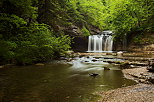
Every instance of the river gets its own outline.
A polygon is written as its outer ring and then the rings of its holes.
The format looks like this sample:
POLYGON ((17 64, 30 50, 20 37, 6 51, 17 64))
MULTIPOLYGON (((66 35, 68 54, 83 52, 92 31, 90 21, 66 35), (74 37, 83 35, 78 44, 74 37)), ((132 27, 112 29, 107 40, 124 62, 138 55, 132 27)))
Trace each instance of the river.
POLYGON ((96 58, 93 56, 89 56, 91 57, 82 57, 80 58, 78 57, 66 64, 67 63, 61 63, 61 61, 52 62, 48 63, 43 66, 38 66, 34 65, 28 66, 15 66, 12 68, 6 68, 0 69, 0 101, 3 102, 97 102, 97 101, 100 97, 97 93, 113 89, 131 85, 136 83, 134 81, 124 78, 123 74, 119 67, 120 66, 110 64, 103 62, 101 58, 96 58), (94 77, 90 76, 91 73, 95 73, 99 74, 98 76, 94 77), (111 69, 109 70, 104 70, 104 67, 108 67, 111 69))

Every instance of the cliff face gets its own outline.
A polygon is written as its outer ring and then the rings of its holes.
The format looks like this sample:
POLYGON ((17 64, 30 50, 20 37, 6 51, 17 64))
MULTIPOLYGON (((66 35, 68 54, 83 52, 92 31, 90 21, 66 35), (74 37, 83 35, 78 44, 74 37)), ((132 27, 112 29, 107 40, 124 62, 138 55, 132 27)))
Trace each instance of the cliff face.
POLYGON ((86 52, 88 48, 88 37, 75 37, 73 40, 74 44, 73 42, 72 45, 71 45, 73 50, 76 52, 86 52))
MULTIPOLYGON (((113 46, 113 51, 122 51, 120 50, 127 51, 154 51, 154 33, 146 33, 140 36, 136 36, 129 38, 131 37, 126 38, 122 40, 118 40, 114 41, 113 46)), ((74 38, 73 42, 74 40, 74 43, 72 45, 73 50, 76 51, 83 52, 87 51, 88 45, 88 35, 87 37, 81 36, 83 35, 79 33, 78 35, 73 35, 75 34, 71 33, 74 38)))
MULTIPOLYGON (((88 48, 88 36, 84 36, 83 32, 81 30, 80 26, 71 25, 71 26, 64 29, 63 30, 65 34, 70 36, 73 40, 71 45, 72 49, 76 52, 86 52, 88 48)), ((91 35, 100 33, 100 31, 97 27, 93 26, 90 26, 89 31, 91 32, 89 32, 91 35)))
POLYGON ((129 46, 128 49, 130 51, 154 51, 154 44, 142 45, 135 45, 133 44, 129 46))
POLYGON ((128 50, 139 51, 154 51, 154 33, 144 33, 146 34, 139 35, 132 38, 132 43, 131 41, 128 47, 128 50))
POLYGON ((154 33, 146 33, 139 35, 131 34, 135 36, 128 36, 124 41, 124 39, 120 41, 120 40, 115 41, 114 44, 114 50, 118 50, 133 51, 154 51, 154 33))

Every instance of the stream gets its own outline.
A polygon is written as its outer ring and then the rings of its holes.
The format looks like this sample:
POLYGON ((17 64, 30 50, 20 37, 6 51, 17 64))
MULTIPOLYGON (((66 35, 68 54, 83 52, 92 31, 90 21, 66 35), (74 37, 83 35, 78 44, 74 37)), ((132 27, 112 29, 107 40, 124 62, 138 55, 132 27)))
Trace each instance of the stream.
MULTIPOLYGON (((104 58, 107 59, 107 56, 103 57, 95 56, 91 56, 87 57, 78 57, 74 58, 71 62, 56 61, 48 63, 43 66, 38 66, 34 65, 28 66, 16 66, 12 68, 8 68, 0 69, 0 102, 97 102, 98 99, 101 98, 98 94, 100 92, 122 87, 131 85, 136 84, 134 81, 124 78, 123 74, 118 65, 114 65, 107 63, 106 64, 103 60, 104 58), (100 74, 99 75, 95 77, 90 76, 91 72, 92 73, 100 74), (105 70, 104 67, 107 67, 111 69, 109 70, 105 70)), ((110 59, 113 60, 122 60, 120 59, 110 59)))

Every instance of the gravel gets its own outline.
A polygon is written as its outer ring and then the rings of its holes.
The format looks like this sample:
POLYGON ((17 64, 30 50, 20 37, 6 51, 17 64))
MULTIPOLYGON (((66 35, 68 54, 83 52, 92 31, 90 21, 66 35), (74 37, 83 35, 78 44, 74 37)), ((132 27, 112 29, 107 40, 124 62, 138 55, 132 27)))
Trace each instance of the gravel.
POLYGON ((136 85, 129 86, 107 91, 108 92, 102 92, 101 94, 102 98, 103 99, 98 102, 154 102, 154 83, 153 85, 150 81, 149 83, 149 78, 154 78, 154 73, 150 73, 146 68, 147 67, 139 67, 141 68, 125 69, 123 71, 125 77, 136 81, 137 82, 139 83, 136 85))
POLYGON ((111 90, 106 92, 102 92, 101 94, 103 98, 102 99, 102 100, 98 102, 154 102, 154 85, 152 84, 138 84, 136 85, 131 86, 115 89, 116 90, 111 90))

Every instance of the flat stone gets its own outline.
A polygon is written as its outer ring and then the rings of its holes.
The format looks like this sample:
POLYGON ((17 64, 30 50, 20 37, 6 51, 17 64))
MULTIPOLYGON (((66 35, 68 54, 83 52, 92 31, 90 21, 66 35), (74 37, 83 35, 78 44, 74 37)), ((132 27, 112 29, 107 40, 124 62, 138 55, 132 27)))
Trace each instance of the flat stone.
POLYGON ((40 63, 38 63, 34 65, 38 66, 44 66, 46 64, 40 63))
POLYGON ((4 66, 0 66, 0 70, 2 68, 4 68, 4 66))

